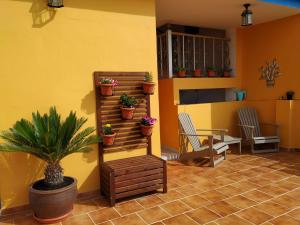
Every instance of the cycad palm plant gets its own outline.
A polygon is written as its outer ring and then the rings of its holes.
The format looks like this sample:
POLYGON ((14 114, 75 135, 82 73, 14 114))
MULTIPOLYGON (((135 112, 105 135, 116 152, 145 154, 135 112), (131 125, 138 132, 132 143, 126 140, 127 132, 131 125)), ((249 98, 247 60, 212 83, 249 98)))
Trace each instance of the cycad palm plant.
POLYGON ((35 113, 32 113, 32 120, 31 122, 25 119, 22 119, 16 122, 14 126, 8 130, 1 132, 0 137, 6 142, 0 145, 0 151, 5 152, 24 152, 35 156, 43 160, 47 163, 44 173, 45 177, 44 181, 45 185, 54 188, 62 185, 64 181, 63 170, 59 162, 65 157, 73 153, 84 152, 89 152, 92 148, 88 146, 99 141, 98 136, 91 134, 96 130, 92 127, 89 127, 80 131, 80 130, 87 120, 86 118, 77 118, 76 113, 71 111, 66 119, 62 120, 60 115, 57 112, 55 107, 51 107, 48 114, 41 115, 39 112, 35 113))

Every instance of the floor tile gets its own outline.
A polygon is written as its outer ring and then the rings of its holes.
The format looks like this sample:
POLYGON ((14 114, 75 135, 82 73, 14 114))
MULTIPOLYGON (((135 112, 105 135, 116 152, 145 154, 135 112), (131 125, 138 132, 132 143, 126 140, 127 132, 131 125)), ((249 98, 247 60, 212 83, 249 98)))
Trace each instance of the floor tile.
POLYGON ((228 216, 217 220, 217 224, 222 225, 252 225, 252 223, 250 223, 250 222, 243 219, 233 214, 228 216))
POLYGON ((105 209, 100 209, 96 211, 89 213, 90 216, 95 223, 100 223, 120 217, 120 216, 114 208, 103 208, 105 209))
POLYGON ((134 200, 135 201, 131 201, 125 202, 116 206, 115 208, 122 216, 139 211, 143 210, 144 209, 139 203, 134 200))
POLYGON ((64 225, 92 225, 94 224, 90 218, 87 214, 82 214, 84 215, 73 216, 68 218, 61 223, 64 225))
POLYGON ((284 215, 279 217, 278 217, 270 221, 272 224, 277 225, 299 225, 300 223, 300 221, 292 218, 293 217, 291 217, 284 215))
POLYGON ((196 187, 192 185, 185 185, 185 186, 178 188, 175 190, 186 196, 188 196, 196 194, 200 192, 199 188, 196 187))
POLYGON ((151 195, 153 196, 148 196, 137 200, 137 202, 145 208, 150 208, 164 203, 164 201, 155 195, 151 195))
POLYGON ((232 185, 228 185, 217 189, 216 190, 225 195, 228 197, 232 197, 232 196, 240 194, 241 190, 241 189, 236 187, 232 185))
POLYGON ((280 205, 287 206, 285 207, 291 208, 295 208, 299 206, 300 206, 300 201, 291 197, 287 195, 283 195, 274 199, 272 199, 272 201, 280 205))
POLYGON ((175 190, 170 190, 172 191, 168 191, 168 193, 160 194, 157 196, 165 202, 167 202, 179 199, 184 197, 184 195, 180 193, 175 190))
POLYGON ((260 224, 269 220, 273 218, 273 217, 267 214, 252 207, 250 208, 249 208, 237 213, 238 216, 255 224, 260 224))
POLYGON ((208 200, 203 198, 200 193, 199 195, 195 195, 191 196, 181 199, 181 201, 182 201, 186 204, 192 208, 194 208, 194 209, 202 207, 212 203, 212 202, 208 200))
POLYGON ((183 214, 181 215, 177 215, 179 216, 172 217, 163 221, 164 224, 167 225, 197 225, 197 223, 190 218, 183 214))
POLYGON ((269 201, 262 203, 255 206, 253 207, 261 211, 263 211, 268 214, 274 216, 278 216, 288 211, 288 208, 278 204, 272 201, 269 201))
POLYGON ((257 190, 255 190, 241 194, 245 197, 249 199, 257 202, 261 202, 266 201, 272 198, 272 196, 268 195, 267 194, 257 190))
POLYGON ((211 190, 213 191, 209 191, 201 194, 202 197, 206 199, 213 202, 220 201, 228 197, 226 196, 220 192, 219 192, 215 190, 211 190))
POLYGON ((213 211, 222 216, 226 216, 230 214, 234 213, 240 210, 240 209, 235 207, 224 201, 220 201, 218 202, 217 202, 207 206, 207 208, 213 211))
POLYGON ((139 216, 135 214, 130 214, 132 215, 129 215, 119 218, 112 220, 113 224, 116 225, 146 225, 146 224, 139 216))
POLYGON ((295 183, 300 184, 300 177, 299 176, 295 176, 287 179, 290 183, 291 182, 295 183))
POLYGON ((300 208, 296 209, 294 209, 294 210, 288 213, 288 215, 300 221, 300 208))
POLYGON ((260 176, 256 177, 253 177, 247 180, 249 181, 256 184, 260 186, 265 186, 270 184, 271 183, 270 180, 264 178, 260 176))
POLYGON ((163 210, 159 207, 153 207, 155 208, 146 209, 138 213, 146 222, 151 224, 152 223, 162 220, 170 216, 163 210))
POLYGON ((74 215, 78 215, 86 213, 97 210, 98 208, 98 206, 96 202, 92 200, 88 200, 90 201, 78 202, 74 204, 74 208, 72 214, 74 215))
POLYGON ((203 207, 204 208, 200 208, 187 213, 185 214, 190 217, 195 221, 201 224, 207 223, 217 219, 221 217, 220 216, 208 209, 203 207))
POLYGON ((169 203, 166 203, 166 204, 159 206, 171 215, 173 216, 176 215, 181 214, 187 211, 192 209, 192 208, 180 201, 177 200, 169 203))
POLYGON ((269 185, 258 188, 258 190, 270 195, 275 196, 281 195, 287 192, 287 189, 282 188, 273 184, 272 184, 270 185, 269 185))
POLYGON ((243 196, 240 195, 236 196, 235 196, 225 200, 223 200, 230 204, 238 208, 242 209, 247 208, 256 204, 257 204, 257 203, 243 196))
POLYGON ((233 186, 234 186, 240 189, 240 190, 244 190, 244 192, 249 191, 255 189, 259 187, 260 186, 256 184, 245 180, 246 181, 237 182, 239 183, 234 183, 233 186))

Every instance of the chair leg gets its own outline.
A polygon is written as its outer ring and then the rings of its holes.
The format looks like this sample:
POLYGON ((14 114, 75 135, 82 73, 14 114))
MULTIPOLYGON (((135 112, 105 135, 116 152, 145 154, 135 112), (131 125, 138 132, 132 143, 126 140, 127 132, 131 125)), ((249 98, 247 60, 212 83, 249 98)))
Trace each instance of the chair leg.
POLYGON ((254 144, 251 144, 251 151, 253 155, 255 153, 254 144))
POLYGON ((240 148, 242 148, 241 144, 241 140, 239 143, 239 153, 241 156, 242 149, 240 148))

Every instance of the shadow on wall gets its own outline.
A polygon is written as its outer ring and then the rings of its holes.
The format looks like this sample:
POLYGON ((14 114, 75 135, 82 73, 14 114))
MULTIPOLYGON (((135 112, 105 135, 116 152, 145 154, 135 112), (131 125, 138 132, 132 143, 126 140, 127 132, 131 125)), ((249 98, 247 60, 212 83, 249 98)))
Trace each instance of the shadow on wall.
POLYGON ((95 91, 94 89, 91 91, 86 95, 84 97, 81 101, 81 110, 85 112, 85 113, 89 115, 94 114, 95 114, 96 109, 95 106, 95 91))
POLYGON ((35 28, 40 28, 46 25, 52 21, 55 17, 56 13, 56 9, 48 7, 45 2, 46 1, 36 0, 32 0, 32 4, 30 10, 31 15, 32 13, 32 18, 33 22, 32 27, 35 28))
POLYGON ((0 195, 1 199, 6 199, 6 205, 10 205, 21 200, 20 199, 26 203, 27 199, 21 199, 24 198, 24 191, 22 188, 25 183, 30 184, 39 179, 42 178, 44 169, 45 163, 35 157, 26 154, 20 153, 4 153, 0 155, 0 160, 1 162, 0 167, 0 171, 5 171, 6 182, 2 182, 0 179, 1 187, 0 191, 5 190, 5 197, 1 191, 0 195), (12 164, 18 164, 18 166, 15 170, 10 169, 12 164), (20 176, 20 174, 26 174, 26 176, 20 176), (11 182, 7 182, 7 179, 11 179, 11 182), (6 196, 10 196, 8 200, 6 196))

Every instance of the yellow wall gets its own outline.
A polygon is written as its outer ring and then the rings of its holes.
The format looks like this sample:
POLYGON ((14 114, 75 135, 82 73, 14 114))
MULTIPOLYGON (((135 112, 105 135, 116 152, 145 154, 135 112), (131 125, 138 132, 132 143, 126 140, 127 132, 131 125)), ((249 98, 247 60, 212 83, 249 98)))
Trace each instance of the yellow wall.
MULTIPOLYGON (((239 55, 237 58, 237 66, 240 70, 242 75, 242 87, 247 90, 247 98, 249 105, 257 108, 262 121, 267 122, 276 122, 276 108, 281 117, 284 116, 288 117, 289 112, 287 110, 283 115, 281 109, 283 104, 277 105, 280 103, 275 101, 286 94, 284 93, 289 90, 294 90, 296 94, 295 97, 299 98, 300 89, 299 64, 299 58, 300 46, 299 42, 300 30, 300 15, 298 15, 262 24, 255 25, 251 27, 238 29, 237 36, 237 51, 239 55), (260 75, 259 68, 271 59, 276 58, 280 66, 280 69, 283 75, 276 79, 274 88, 267 88, 265 80, 259 80, 260 75)), ((285 137, 289 136, 288 130, 283 128, 280 135, 285 137)), ((286 147, 286 138, 283 138, 282 147, 286 147)), ((283 120, 279 118, 279 122, 283 127, 287 124, 282 124, 283 120)), ((295 118, 300 116, 298 113, 295 118)), ((295 131, 294 133, 290 135, 295 135, 295 131)))
MULTIPOLYGON (((1 0, 0 5, 0 101, 2 106, 0 112, 0 130, 6 129, 12 126, 15 121, 21 117, 30 118, 32 111, 39 110, 45 113, 51 105, 56 105, 59 112, 66 116, 70 110, 76 110, 78 115, 88 117, 88 125, 95 126, 95 101, 92 78, 93 71, 152 71, 156 80, 157 74, 156 59, 155 0, 116 0, 112 1, 96 0, 64 0, 65 7, 57 10, 47 9, 45 0, 1 0)), ((1 200, 5 208, 27 204, 27 186, 42 175, 43 164, 38 160, 26 154, 0 154, 1 200)), ((99 189, 98 154, 96 150, 87 154, 79 154, 71 156, 63 160, 62 164, 65 170, 65 175, 77 177, 80 193, 99 189)), ((155 154, 160 156, 160 141, 159 124, 156 125, 152 140, 152 146, 155 154)), ((151 98, 152 116, 159 117, 158 98, 158 89, 151 98)), ((146 152, 142 151, 110 155, 107 159, 130 156, 146 152)))

